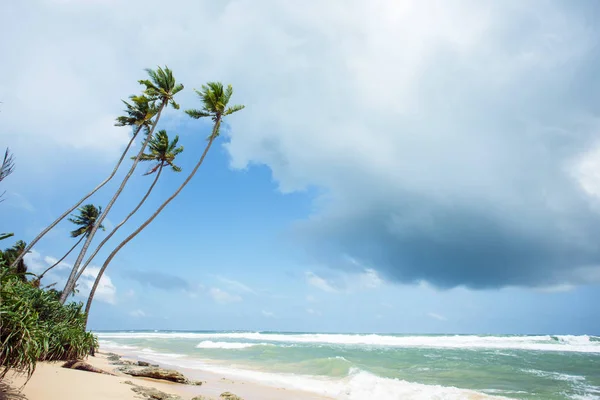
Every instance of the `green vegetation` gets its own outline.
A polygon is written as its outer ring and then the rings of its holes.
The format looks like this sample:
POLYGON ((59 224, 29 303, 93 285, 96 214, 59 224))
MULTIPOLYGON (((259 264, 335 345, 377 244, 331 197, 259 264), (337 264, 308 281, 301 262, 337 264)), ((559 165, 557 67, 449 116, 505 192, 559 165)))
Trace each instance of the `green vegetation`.
MULTIPOLYGON (((68 360, 84 357, 98 346, 96 337, 85 329, 85 317, 82 311, 83 303, 70 303, 64 306, 59 303, 59 293, 54 290, 42 290, 23 280, 21 276, 4 265, 0 270, 0 290, 2 302, 0 304, 0 379, 4 377, 10 368, 25 373, 29 376, 34 372, 37 361, 52 360, 68 360)), ((4 264, 6 260, 2 259, 0 264, 4 264)))
MULTIPOLYGON (((174 193, 141 225, 113 249, 104 262, 90 292, 84 312, 82 303, 66 302, 69 296, 76 293, 77 282, 89 264, 108 241, 143 205, 157 184, 165 168, 178 173, 182 170, 174 161, 183 151, 177 135, 171 140, 165 130, 155 131, 165 107, 170 106, 176 110, 180 108, 173 97, 185 88, 175 80, 171 69, 159 67, 155 70, 146 69, 149 78, 137 81, 144 87, 142 94, 129 96, 129 101, 122 101, 125 105, 124 115, 117 117, 115 125, 131 127, 132 137, 108 177, 64 212, 28 244, 20 240, 0 253, 0 380, 10 368, 31 375, 35 369, 36 362, 42 360, 67 360, 81 358, 93 352, 98 346, 96 337, 86 330, 87 319, 95 292, 104 273, 117 253, 153 221, 193 178, 219 134, 224 118, 244 108, 240 105, 228 106, 233 92, 231 85, 225 87, 219 82, 208 82, 200 91, 196 90, 203 108, 185 111, 193 119, 209 117, 212 121, 212 130, 202 153, 194 168, 174 193), (104 229, 103 222, 109 213, 136 169, 140 161, 153 163, 144 175, 155 175, 146 192, 137 204, 94 250, 85 261, 86 254, 98 229, 104 229), (29 272, 24 257, 46 234, 70 215, 69 221, 78 227, 70 233, 71 238, 80 238, 59 260, 37 276, 29 272), (120 184, 104 208, 91 204, 81 205, 109 182, 116 174, 141 131, 146 136, 120 184), (83 243, 62 292, 49 288, 55 284, 42 288, 41 281, 45 274, 65 260, 81 242, 83 243), (77 209, 78 214, 70 214, 77 209)), ((0 182, 14 171, 13 155, 7 149, 0 169, 0 182)), ((0 234, 0 240, 8 238, 13 234, 0 234)))

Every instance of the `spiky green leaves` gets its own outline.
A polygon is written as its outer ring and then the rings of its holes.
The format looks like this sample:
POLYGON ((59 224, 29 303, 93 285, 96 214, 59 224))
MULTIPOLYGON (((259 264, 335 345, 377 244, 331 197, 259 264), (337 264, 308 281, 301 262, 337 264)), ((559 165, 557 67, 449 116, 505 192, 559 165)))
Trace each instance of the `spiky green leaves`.
POLYGON ((182 145, 178 147, 178 135, 170 142, 166 130, 160 130, 151 140, 148 145, 149 153, 143 153, 139 161, 152 161, 157 163, 144 175, 152 174, 162 167, 170 166, 173 171, 180 172, 181 168, 173 163, 175 159, 184 149, 182 145))
POLYGON ((136 126, 138 127, 143 126, 146 130, 150 127, 152 119, 158 113, 158 107, 156 107, 155 102, 151 100, 146 96, 134 96, 130 96, 131 103, 123 101, 126 107, 124 111, 125 115, 117 117, 115 125, 118 126, 136 126))
POLYGON ((140 80, 138 82, 146 87, 144 94, 152 101, 158 101, 164 104, 170 104, 175 109, 179 109, 179 105, 173 100, 174 95, 183 90, 184 86, 181 84, 177 84, 171 70, 165 66, 165 68, 158 67, 157 70, 147 69, 146 70, 150 79, 140 80))
MULTIPOLYGON (((79 214, 77 215, 72 215, 72 218, 67 219, 74 224, 80 227, 70 232, 71 237, 78 237, 84 234, 87 235, 91 232, 102 211, 102 207, 97 207, 92 204, 87 204, 82 207, 78 208, 79 214)), ((99 229, 105 230, 104 225, 100 225, 99 229)))
POLYGON ((233 93, 232 85, 228 85, 225 89, 222 83, 218 82, 209 82, 205 85, 202 85, 201 91, 194 89, 201 101, 202 105, 202 110, 192 109, 185 111, 189 116, 196 119, 210 116, 215 125, 212 133, 209 139, 214 139, 219 135, 220 125, 223 117, 230 115, 243 109, 244 105, 236 105, 227 107, 233 93))

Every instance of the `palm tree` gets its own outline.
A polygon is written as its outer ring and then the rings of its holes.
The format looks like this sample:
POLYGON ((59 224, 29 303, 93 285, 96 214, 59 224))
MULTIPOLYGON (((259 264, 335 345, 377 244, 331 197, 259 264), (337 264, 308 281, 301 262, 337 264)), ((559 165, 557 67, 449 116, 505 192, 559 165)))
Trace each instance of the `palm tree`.
MULTIPOLYGON (((102 207, 96 207, 92 204, 88 204, 78 209, 79 213, 78 215, 74 215, 67 220, 80 227, 70 232, 70 236, 73 238, 81 237, 64 256, 40 274, 34 281, 34 285, 39 286, 39 283, 45 274, 61 263, 81 242, 86 236, 88 236, 102 211, 102 207)), ((104 226, 100 225, 100 229, 105 230, 104 226)))
POLYGON ((77 275, 79 266, 83 259, 99 226, 107 215, 115 202, 120 195, 129 179, 133 173, 146 147, 151 139, 164 107, 170 104, 175 109, 179 109, 179 105, 174 100, 174 95, 183 90, 183 85, 177 84, 171 70, 167 67, 163 68, 159 67, 156 71, 149 69, 145 69, 151 79, 147 80, 141 80, 138 82, 146 87, 144 94, 153 102, 159 102, 157 113, 151 128, 148 134, 122 183, 107 205, 105 211, 100 217, 98 221, 86 239, 82 248, 75 262, 60 299, 60 302, 64 304, 68 295, 75 286, 75 279, 77 275))
POLYGON ((210 82, 203 86, 201 91, 194 89, 201 101, 203 107, 199 110, 186 110, 186 114, 195 119, 206 117, 210 117, 213 122, 212 134, 208 137, 208 142, 198 162, 190 174, 177 190, 155 211, 156 212, 115 248, 108 257, 101 268, 92 288, 86 306, 86 322, 88 317, 94 295, 100 280, 104 272, 117 253, 130 241, 155 219, 158 214, 177 196, 193 177, 203 162, 214 140, 219 136, 221 123, 223 118, 243 109, 244 105, 235 105, 228 108, 228 104, 233 92, 231 84, 225 90, 221 83, 217 82, 210 82))
MULTIPOLYGON (((133 103, 133 105, 124 101, 126 108, 125 112, 127 116, 121 116, 116 119, 115 126, 130 126, 134 128, 132 137, 127 145, 115 167, 109 176, 95 188, 62 214, 31 241, 25 250, 27 252, 44 236, 61 221, 78 207, 86 200, 109 182, 113 178, 137 136, 142 128, 148 128, 152 119, 157 111, 154 106, 154 102, 144 96, 129 96, 133 103)), ((21 261, 19 257, 14 263, 21 261)))
POLYGON ((99 245, 85 263, 77 274, 76 280, 77 282, 89 264, 108 240, 116 233, 118 229, 126 223, 130 217, 134 215, 144 203, 152 191, 159 178, 164 167, 169 166, 175 172, 181 172, 181 168, 174 164, 175 159, 183 150, 183 146, 176 147, 180 138, 177 136, 170 142, 166 130, 160 130, 154 138, 150 142, 148 146, 150 150, 149 154, 144 153, 139 161, 150 161, 155 163, 145 175, 156 173, 155 177, 147 192, 138 204, 107 236, 99 245))
MULTIPOLYGON (((4 156, 2 164, 0 164, 0 182, 4 179, 14 171, 14 158, 9 149, 7 148, 4 156)), ((4 201, 2 198, 6 192, 3 192, 0 196, 0 202, 4 201)))
POLYGON ((19 240, 10 248, 5 249, 2 255, 7 264, 11 265, 10 269, 13 269, 16 275, 18 275, 21 280, 25 282, 27 280, 26 276, 28 268, 21 256, 19 262, 15 262, 15 260, 24 253, 27 246, 25 242, 19 240))

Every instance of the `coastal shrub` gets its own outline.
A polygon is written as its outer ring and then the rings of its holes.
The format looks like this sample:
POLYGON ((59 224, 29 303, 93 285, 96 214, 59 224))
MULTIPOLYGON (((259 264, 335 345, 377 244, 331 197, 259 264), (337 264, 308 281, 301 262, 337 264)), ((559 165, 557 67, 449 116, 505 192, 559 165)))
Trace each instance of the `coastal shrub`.
POLYGON ((82 358, 98 347, 97 338, 89 332, 85 332, 85 318, 82 312, 83 303, 60 304, 58 292, 43 290, 33 286, 30 282, 24 282, 12 271, 5 267, 0 269, 0 294, 1 298, 0 309, 0 380, 10 369, 30 375, 34 372, 37 361, 52 361, 82 358))

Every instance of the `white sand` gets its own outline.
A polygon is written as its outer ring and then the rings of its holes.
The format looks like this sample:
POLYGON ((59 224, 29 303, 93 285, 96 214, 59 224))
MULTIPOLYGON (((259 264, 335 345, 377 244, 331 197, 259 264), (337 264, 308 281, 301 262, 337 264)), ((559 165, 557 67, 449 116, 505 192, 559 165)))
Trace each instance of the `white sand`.
POLYGON ((25 376, 9 373, 5 379, 11 388, 4 388, 5 392, 0 393, 0 399, 15 400, 25 398, 29 400, 135 400, 140 400, 139 396, 131 390, 132 386, 122 383, 129 380, 137 385, 155 388, 164 392, 181 396, 184 400, 188 400, 197 395, 203 395, 216 400, 222 392, 231 392, 241 397, 245 400, 279 400, 283 399, 298 400, 323 400, 328 398, 305 392, 265 386, 250 382, 226 379, 209 372, 203 372, 195 374, 194 379, 198 378, 206 383, 201 386, 184 385, 151 379, 131 377, 115 370, 117 366, 111 365, 103 354, 99 354, 95 357, 89 357, 85 361, 96 367, 119 375, 113 376, 84 371, 61 368, 62 362, 56 363, 43 362, 38 364, 35 373, 19 393, 17 389, 25 383, 25 376))

